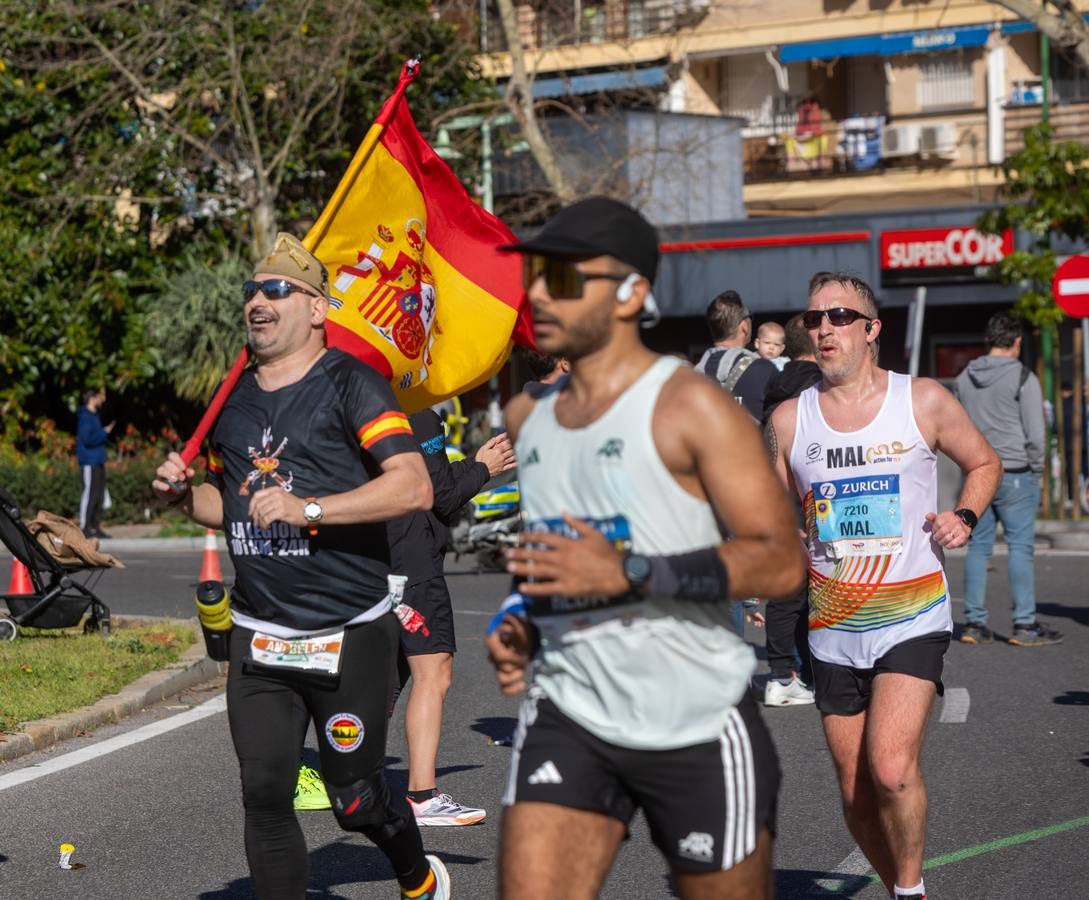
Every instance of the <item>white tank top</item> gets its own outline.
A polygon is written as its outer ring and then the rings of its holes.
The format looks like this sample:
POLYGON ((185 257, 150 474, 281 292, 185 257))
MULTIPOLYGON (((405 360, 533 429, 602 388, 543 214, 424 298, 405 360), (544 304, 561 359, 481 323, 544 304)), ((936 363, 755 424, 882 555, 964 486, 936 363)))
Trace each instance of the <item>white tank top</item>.
POLYGON ((805 508, 809 555, 810 647, 813 654, 822 661, 868 669, 893 646, 925 634, 952 630, 951 614, 941 548, 931 537, 925 515, 937 511, 936 457, 920 432, 913 413, 911 377, 891 372, 883 405, 872 422, 858 431, 840 432, 828 426, 820 410, 818 385, 799 394, 795 433, 789 460, 797 490, 805 508))
MULTIPOLYGON (((700 602, 659 599, 554 597, 534 600, 531 616, 540 631, 541 647, 534 666, 534 682, 566 715, 608 743, 640 749, 669 749, 718 739, 730 711, 742 697, 756 664, 752 650, 728 628, 730 601, 700 602)), ((662 386, 683 362, 663 356, 638 378, 599 419, 584 428, 566 429, 557 423, 554 412, 557 391, 540 399, 522 427, 516 445, 526 530, 567 532, 562 517, 565 512, 590 521, 619 547, 644 555, 677 554, 720 544, 722 538, 711 506, 682 489, 660 458, 652 437, 652 416, 662 386)))

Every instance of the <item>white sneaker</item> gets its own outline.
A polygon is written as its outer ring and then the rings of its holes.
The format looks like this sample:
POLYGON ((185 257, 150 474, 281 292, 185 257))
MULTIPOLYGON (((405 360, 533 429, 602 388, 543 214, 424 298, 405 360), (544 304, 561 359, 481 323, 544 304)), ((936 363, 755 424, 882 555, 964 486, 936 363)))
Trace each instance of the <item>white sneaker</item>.
POLYGON ((418 826, 451 826, 476 824, 484 820, 487 812, 483 809, 464 806, 454 801, 451 796, 442 792, 421 803, 417 803, 409 798, 409 804, 415 816, 418 826))
POLYGON ((794 675, 791 681, 785 685, 774 679, 768 681, 765 688, 764 705, 770 707, 811 704, 815 702, 814 693, 811 689, 807 688, 797 675, 794 675))
POLYGON ((450 878, 447 870, 443 862, 437 856, 427 853, 426 858, 430 864, 436 880, 436 885, 431 900, 450 900, 451 895, 450 888, 450 878))

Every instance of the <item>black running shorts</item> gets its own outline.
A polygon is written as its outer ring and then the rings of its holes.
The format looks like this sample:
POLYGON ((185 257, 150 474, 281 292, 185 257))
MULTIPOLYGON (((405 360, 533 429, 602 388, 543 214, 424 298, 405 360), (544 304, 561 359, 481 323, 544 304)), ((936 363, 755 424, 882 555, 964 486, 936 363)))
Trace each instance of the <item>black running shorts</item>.
POLYGON ((753 701, 747 696, 731 713, 719 740, 670 750, 637 750, 607 744, 562 714, 550 700, 529 696, 522 704, 504 805, 525 802, 550 803, 606 815, 628 825, 637 809, 643 809, 654 842, 673 868, 691 872, 711 872, 733 867, 753 852, 762 827, 774 834, 775 807, 780 774, 775 748, 753 701))
POLYGON ((430 654, 444 652, 453 654, 456 649, 452 604, 444 576, 437 576, 405 588, 403 601, 414 608, 424 617, 428 633, 424 633, 423 629, 413 632, 401 629, 401 645, 403 653, 407 656, 430 654))
POLYGON ((934 682, 939 696, 944 695, 944 687, 941 679, 945 655, 950 642, 951 633, 943 631, 920 636, 896 645, 876 661, 873 668, 858 668, 825 662, 813 655, 812 662, 815 686, 816 704, 820 712, 837 715, 854 715, 866 709, 870 701, 873 677, 881 673, 899 673, 934 682))

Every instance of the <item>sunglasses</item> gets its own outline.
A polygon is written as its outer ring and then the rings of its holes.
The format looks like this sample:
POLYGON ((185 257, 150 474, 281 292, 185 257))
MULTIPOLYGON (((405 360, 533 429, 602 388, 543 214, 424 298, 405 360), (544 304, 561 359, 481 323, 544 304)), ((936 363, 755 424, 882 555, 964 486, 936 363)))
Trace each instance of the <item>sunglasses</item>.
POLYGON ((296 292, 306 294, 310 296, 319 296, 319 295, 284 279, 262 281, 246 280, 242 286, 242 294, 246 304, 255 297, 259 291, 269 300, 281 300, 296 292))
POLYGON ((619 283, 625 281, 628 276, 608 273, 584 273, 577 269, 575 262, 549 257, 529 255, 524 257, 523 276, 523 285, 526 290, 539 278, 544 278, 546 288, 550 296, 556 300, 578 299, 583 295, 586 282, 594 280, 611 280, 619 283))
POLYGON ((815 329, 820 326, 822 319, 826 316, 832 326, 840 327, 849 325, 859 319, 863 319, 869 322, 875 319, 856 310, 842 307, 823 310, 809 310, 802 314, 802 323, 806 329, 815 329))

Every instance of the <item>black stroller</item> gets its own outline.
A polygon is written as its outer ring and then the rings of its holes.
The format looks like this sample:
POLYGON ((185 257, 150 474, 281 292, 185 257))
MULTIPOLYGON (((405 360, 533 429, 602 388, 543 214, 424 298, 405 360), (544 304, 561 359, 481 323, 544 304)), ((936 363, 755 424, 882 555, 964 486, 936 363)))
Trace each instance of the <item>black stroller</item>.
POLYGON ((77 625, 90 606, 91 614, 84 626, 84 632, 99 630, 106 636, 110 630, 110 611, 92 589, 108 566, 77 562, 61 562, 42 547, 23 521, 15 498, 0 485, 0 540, 19 562, 26 566, 33 589, 32 593, 0 595, 7 606, 8 614, 0 613, 0 640, 14 640, 18 633, 18 625, 41 628, 67 628, 77 625))

